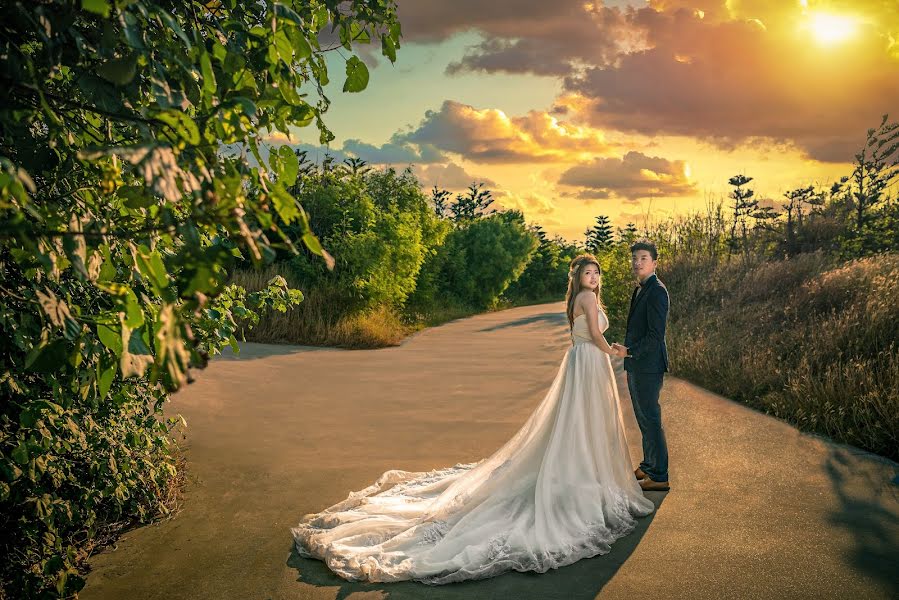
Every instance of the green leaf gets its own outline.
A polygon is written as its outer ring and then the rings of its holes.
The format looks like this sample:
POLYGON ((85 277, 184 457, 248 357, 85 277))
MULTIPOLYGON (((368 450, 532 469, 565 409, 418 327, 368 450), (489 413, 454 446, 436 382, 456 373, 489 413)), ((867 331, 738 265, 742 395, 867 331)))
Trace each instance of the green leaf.
POLYGON ((346 72, 347 78, 343 87, 343 92, 361 92, 367 87, 369 79, 369 72, 367 66, 358 57, 354 56, 346 62, 346 72))
POLYGON ((288 32, 287 32, 296 55, 296 60, 303 60, 309 58, 312 54, 312 48, 300 29, 296 28, 290 28, 288 32))
POLYGON ((123 199, 123 203, 126 207, 131 209, 146 208, 158 203, 157 199, 155 198, 147 187, 143 186, 122 186, 117 191, 117 195, 123 199))
POLYGON ((29 456, 27 444, 23 441, 12 451, 11 455, 14 460, 21 465, 27 464, 29 460, 29 456))
POLYGON ((96 71, 99 76, 112 83, 118 85, 125 85, 131 82, 135 76, 137 67, 136 54, 123 57, 110 59, 98 67, 96 71))
POLYGON ((274 33, 274 42, 275 48, 280 59, 289 66, 291 65, 293 58, 293 47, 284 29, 280 29, 274 33))
POLYGON ((102 244, 100 250, 103 260, 97 280, 101 283, 113 281, 116 276, 116 269, 112 259, 108 244, 102 244))
POLYGON ((211 62, 210 55, 204 51, 200 56, 201 75, 203 90, 211 96, 215 94, 217 89, 215 77, 211 62))
POLYGON ((33 372, 44 373, 49 373, 57 371, 66 361, 68 344, 66 340, 62 338, 58 338, 46 344, 32 360, 29 365, 26 359, 26 367, 33 372))
POLYGON ((151 251, 146 245, 140 244, 134 257, 141 273, 149 278, 156 292, 160 294, 168 287, 169 281, 165 266, 158 251, 151 251))
POLYGON ((165 23, 185 44, 188 50, 192 48, 191 42, 175 17, 166 10, 158 10, 157 14, 165 23))
POLYGON ((294 152, 289 146, 283 145, 278 148, 276 152, 272 153, 270 157, 270 161, 272 168, 276 173, 278 177, 278 182, 282 184, 285 188, 293 186, 295 184, 299 170, 299 165, 298 160, 294 152))
POLYGON ((109 391, 114 380, 117 368, 117 363, 112 361, 103 369, 103 361, 98 363, 98 391, 100 399, 105 399, 109 391))
POLYGON ((356 42, 362 44, 367 44, 371 43, 370 35, 364 25, 355 21, 350 24, 350 42, 356 42))
POLYGON ((290 224, 301 215, 296 199, 289 193, 288 193, 280 183, 276 183, 271 190, 271 197, 276 210, 286 224, 290 224))
POLYGON ((134 329, 140 327, 144 322, 144 314, 139 302, 133 290, 129 289, 128 292, 124 298, 125 306, 125 313, 124 322, 127 327, 134 329))
POLYGON ((248 98, 241 96, 237 96, 230 98, 228 102, 231 104, 240 106, 243 110, 243 112, 246 116, 251 118, 256 115, 256 105, 248 98))
POLYGON ((117 357, 121 356, 123 349, 122 339, 120 331, 118 327, 114 327, 108 324, 100 323, 97 326, 97 334, 101 342, 105 346, 114 353, 117 357))
POLYGON ((302 18, 291 8, 279 2, 275 2, 273 7, 274 9, 274 14, 280 19, 285 19, 299 26, 303 26, 304 24, 302 18))
POLYGON ((177 110, 166 110, 153 115, 154 118, 167 124, 183 139, 189 144, 194 145, 198 145, 201 140, 199 130, 195 122, 185 112, 177 110))
POLYGON ((110 13, 110 6, 108 0, 82 0, 82 8, 87 11, 100 15, 104 17, 109 17, 110 13))
POLYGON ((309 233, 304 234, 302 238, 303 241, 309 250, 318 255, 322 255, 322 247, 318 239, 312 232, 307 232, 309 233))
POLYGON ((279 84, 278 89, 283 99, 290 104, 296 106, 304 105, 305 103, 289 81, 283 81, 279 84))
POLYGON ((391 38, 386 35, 382 35, 382 54, 385 56, 393 63, 396 61, 396 46, 391 38))

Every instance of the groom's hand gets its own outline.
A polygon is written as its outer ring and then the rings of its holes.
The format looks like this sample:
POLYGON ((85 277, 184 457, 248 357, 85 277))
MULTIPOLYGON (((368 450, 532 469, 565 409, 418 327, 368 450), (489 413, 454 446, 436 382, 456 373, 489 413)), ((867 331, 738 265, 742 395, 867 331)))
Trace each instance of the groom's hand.
POLYGON ((616 342, 612 344, 612 347, 615 351, 616 357, 623 358, 627 356, 628 350, 626 347, 616 342))

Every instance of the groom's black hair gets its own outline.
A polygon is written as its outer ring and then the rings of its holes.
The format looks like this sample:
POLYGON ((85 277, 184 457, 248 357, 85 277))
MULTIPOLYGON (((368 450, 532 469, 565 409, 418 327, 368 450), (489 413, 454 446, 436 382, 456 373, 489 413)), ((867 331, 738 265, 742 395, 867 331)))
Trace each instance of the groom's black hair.
POLYGON ((630 251, 633 255, 633 253, 639 250, 645 250, 649 252, 653 260, 657 260, 658 254, 657 248, 655 244, 651 241, 647 239, 639 239, 630 247, 630 251))

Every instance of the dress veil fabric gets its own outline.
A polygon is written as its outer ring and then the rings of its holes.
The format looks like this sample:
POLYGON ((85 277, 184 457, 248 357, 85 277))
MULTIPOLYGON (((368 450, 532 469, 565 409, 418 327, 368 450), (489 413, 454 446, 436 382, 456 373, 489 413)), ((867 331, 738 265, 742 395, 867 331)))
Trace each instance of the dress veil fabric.
MULTIPOLYGON (((655 507, 644 495, 632 474, 614 374, 609 356, 592 343, 584 314, 574 320, 572 342, 546 395, 518 432, 491 456, 480 461, 426 472, 388 471, 372 484, 320 513, 305 516, 292 531, 299 554, 323 560, 330 569, 345 579, 385 582, 413 579, 434 585, 490 577, 509 570, 542 572, 610 551, 612 542, 634 530, 636 517, 648 515, 655 507)), ((601 310, 598 324, 604 332, 609 322, 601 310)))

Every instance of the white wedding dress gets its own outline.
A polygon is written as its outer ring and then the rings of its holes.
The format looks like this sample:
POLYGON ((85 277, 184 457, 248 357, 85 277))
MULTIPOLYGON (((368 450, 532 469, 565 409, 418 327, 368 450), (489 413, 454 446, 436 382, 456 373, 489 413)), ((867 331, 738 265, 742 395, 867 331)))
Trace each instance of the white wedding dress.
MULTIPOLYGON (((571 345, 547 394, 519 431, 490 457, 480 461, 427 472, 387 471, 373 484, 320 513, 305 516, 292 531, 299 554, 323 560, 330 569, 345 579, 384 582, 413 579, 434 585, 490 577, 509 570, 542 572, 610 551, 610 543, 634 530, 636 517, 652 513, 655 505, 644 496, 631 468, 611 359, 592 342, 584 314, 575 318, 571 345)), ((608 329, 607 316, 599 311, 600 330, 608 329)))

